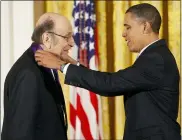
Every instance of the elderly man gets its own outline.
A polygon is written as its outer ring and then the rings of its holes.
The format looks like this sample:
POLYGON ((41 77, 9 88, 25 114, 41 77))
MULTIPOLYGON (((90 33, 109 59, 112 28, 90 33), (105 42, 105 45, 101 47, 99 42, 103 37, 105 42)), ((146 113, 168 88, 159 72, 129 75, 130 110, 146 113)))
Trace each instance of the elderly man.
POLYGON ((95 92, 103 96, 119 96, 124 95, 124 100, 126 116, 124 140, 180 140, 180 126, 176 121, 178 112, 179 88, 179 72, 174 58, 167 46, 165 40, 159 38, 159 31, 161 24, 161 17, 157 9, 153 6, 149 4, 143 3, 131 7, 126 11, 124 21, 124 27, 123 35, 131 52, 138 52, 139 54, 137 59, 133 65, 127 68, 114 73, 92 71, 82 66, 76 66, 77 62, 69 57, 64 53, 60 56, 63 61, 61 66, 56 64, 61 61, 60 58, 43 51, 37 52, 35 56, 38 63, 40 65, 53 68, 58 68, 66 74, 65 81, 66 84, 78 86, 95 92))
MULTIPOLYGON (((34 31, 32 37, 33 42, 32 44, 17 61, 13 66, 6 77, 4 89, 4 119, 2 131, 2 140, 67 140, 67 123, 65 103, 64 98, 61 87, 59 82, 58 77, 57 71, 39 66, 37 64, 34 58, 34 54, 36 50, 45 50, 52 53, 56 55, 60 55, 62 53, 68 53, 69 49, 73 46, 72 29, 71 25, 67 18, 58 14, 52 13, 46 13, 41 16, 37 23, 34 31)), ((59 65, 62 63, 58 62, 57 64, 59 65)))

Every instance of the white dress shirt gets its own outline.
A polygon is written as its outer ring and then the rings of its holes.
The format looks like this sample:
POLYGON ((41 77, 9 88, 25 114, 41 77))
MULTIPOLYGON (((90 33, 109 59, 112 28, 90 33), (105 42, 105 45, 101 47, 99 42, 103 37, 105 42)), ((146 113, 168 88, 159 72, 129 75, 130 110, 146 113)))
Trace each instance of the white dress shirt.
POLYGON ((54 79, 55 81, 55 76, 53 72, 53 69, 51 69, 51 72, 54 79))
MULTIPOLYGON (((66 74, 67 70, 70 64, 69 62, 68 65, 67 63, 63 69, 63 74, 67 75, 66 74)), ((81 65, 79 64, 81 63, 77 62, 77 66, 81 65)))

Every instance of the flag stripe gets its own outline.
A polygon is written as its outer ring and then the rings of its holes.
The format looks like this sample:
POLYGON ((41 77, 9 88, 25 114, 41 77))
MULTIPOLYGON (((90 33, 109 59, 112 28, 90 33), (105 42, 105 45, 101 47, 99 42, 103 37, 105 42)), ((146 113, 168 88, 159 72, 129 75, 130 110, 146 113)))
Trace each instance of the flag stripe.
POLYGON ((74 105, 70 104, 70 122, 74 129, 75 127, 76 123, 75 125, 76 121, 75 123, 76 119, 76 111, 73 106, 74 105))
POLYGON ((98 125, 98 101, 96 95, 92 92, 90 90, 90 99, 93 106, 95 110, 96 116, 96 120, 98 125))
POLYGON ((78 104, 77 113, 81 121, 85 123, 81 123, 81 129, 83 133, 83 136, 87 139, 92 140, 93 138, 90 131, 91 131, 89 125, 88 119, 84 110, 83 109, 80 99, 80 96, 77 96, 77 102, 78 104))
POLYGON ((79 140, 84 140, 85 138, 82 133, 81 127, 81 123, 82 123, 80 119, 77 117, 76 118, 76 133, 74 134, 76 134, 74 139, 79 140))
MULTIPOLYGON (((95 54, 96 58, 95 65, 98 66, 99 64, 98 50, 98 30, 96 25, 94 32, 95 37, 94 35, 95 39, 95 54)), ((98 69, 98 68, 97 67, 97 69, 98 69)))
POLYGON ((94 139, 96 139, 98 135, 99 131, 98 133, 97 126, 98 128, 97 123, 95 110, 93 106, 93 105, 90 100, 90 95, 88 90, 83 89, 79 89, 78 91, 79 93, 82 105, 83 108, 87 116, 89 122, 91 133, 94 139))
MULTIPOLYGON (((69 139, 73 140, 74 138, 75 140, 75 127, 74 129, 72 124, 70 125, 69 126, 69 139)), ((75 118, 75 120, 76 120, 76 119, 75 118)), ((70 121, 70 123, 71 123, 71 122, 70 121)))

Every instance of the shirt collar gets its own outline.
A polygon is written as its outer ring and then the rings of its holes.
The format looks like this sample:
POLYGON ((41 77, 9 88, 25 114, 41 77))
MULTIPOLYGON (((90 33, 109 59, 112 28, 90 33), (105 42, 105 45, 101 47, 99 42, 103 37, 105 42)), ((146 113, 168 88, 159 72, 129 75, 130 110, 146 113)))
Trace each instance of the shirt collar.
POLYGON ((158 39, 154 41, 149 44, 140 51, 137 58, 143 53, 145 49, 146 49, 151 45, 161 39, 158 39))

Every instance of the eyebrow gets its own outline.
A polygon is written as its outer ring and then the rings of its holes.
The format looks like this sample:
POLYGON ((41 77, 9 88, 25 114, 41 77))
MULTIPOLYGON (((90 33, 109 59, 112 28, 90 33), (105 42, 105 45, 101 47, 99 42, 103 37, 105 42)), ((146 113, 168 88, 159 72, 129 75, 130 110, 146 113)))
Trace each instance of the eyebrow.
POLYGON ((123 25, 125 26, 129 26, 131 25, 125 24, 123 25))

